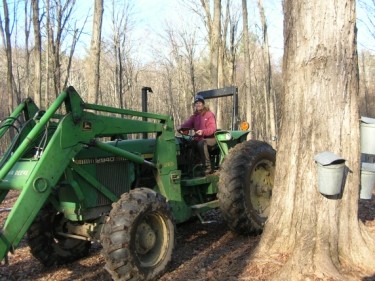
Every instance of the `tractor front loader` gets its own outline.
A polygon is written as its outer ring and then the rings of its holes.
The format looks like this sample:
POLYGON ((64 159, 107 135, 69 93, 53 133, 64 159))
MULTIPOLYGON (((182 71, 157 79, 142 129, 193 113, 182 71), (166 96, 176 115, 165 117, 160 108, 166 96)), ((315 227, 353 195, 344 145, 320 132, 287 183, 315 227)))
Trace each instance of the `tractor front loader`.
POLYGON ((162 274, 171 260, 175 243, 175 225, 196 216, 202 220, 201 214, 211 209, 220 207, 230 228, 241 233, 257 232, 261 229, 267 216, 272 191, 275 152, 268 144, 257 141, 246 141, 247 132, 235 131, 218 131, 215 135, 219 146, 211 155, 217 171, 213 175, 201 176, 190 149, 190 136, 176 137, 172 117, 164 115, 85 103, 72 86, 61 93, 46 111, 40 110, 30 98, 20 104, 11 115, 0 123, 0 140, 12 129, 15 133, 7 148, 0 157, 0 203, 4 200, 11 189, 19 194, 0 231, 0 259, 7 261, 9 252, 13 252, 26 234, 32 255, 46 266, 71 262, 87 255, 91 244, 96 242, 101 244, 107 270, 114 280, 151 280, 162 274), (239 178, 233 179, 233 173, 239 178))

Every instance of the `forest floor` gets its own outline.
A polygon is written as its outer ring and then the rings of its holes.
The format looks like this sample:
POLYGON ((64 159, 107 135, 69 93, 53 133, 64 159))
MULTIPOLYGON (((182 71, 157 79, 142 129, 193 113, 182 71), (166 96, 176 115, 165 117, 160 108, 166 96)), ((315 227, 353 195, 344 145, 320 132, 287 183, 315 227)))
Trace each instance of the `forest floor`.
MULTIPOLYGON (((197 219, 177 226, 177 241, 172 261, 166 273, 157 280, 164 281, 170 280, 177 281, 219 281, 252 280, 257 281, 268 280, 270 276, 280 268, 287 258, 285 256, 273 257, 266 261, 250 261, 251 254, 259 241, 260 236, 248 237, 236 235, 229 230, 222 219, 219 211, 212 211, 203 218, 212 223, 202 224, 197 219)), ((27 280, 53 281, 58 280, 100 280, 107 281, 111 280, 110 276, 104 269, 104 260, 100 253, 101 247, 95 243, 91 249, 89 256, 74 263, 58 267, 44 268, 30 253, 29 248, 23 239, 14 254, 9 254, 9 265, 0 265, 0 281, 27 280)), ((375 194, 371 200, 359 200, 359 218, 369 229, 375 237, 375 194)), ((360 272, 352 272, 348 271, 342 273, 350 280, 375 281, 375 276, 365 276, 360 272)), ((10 193, 0 208, 11 208, 16 198, 10 193)), ((0 221, 1 225, 8 212, 0 212, 0 221)), ((312 281, 317 279, 307 279, 312 281)))

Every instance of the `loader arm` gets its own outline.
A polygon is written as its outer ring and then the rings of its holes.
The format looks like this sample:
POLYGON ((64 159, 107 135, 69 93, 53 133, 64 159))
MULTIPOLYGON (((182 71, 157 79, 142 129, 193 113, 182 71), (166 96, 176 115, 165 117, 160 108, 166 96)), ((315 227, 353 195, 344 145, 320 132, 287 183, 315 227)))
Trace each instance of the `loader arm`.
POLYGON ((31 119, 39 110, 31 98, 27 98, 17 106, 17 107, 12 113, 10 116, 1 121, 0 126, 0 138, 2 138, 7 130, 11 127, 14 127, 14 124, 16 120, 21 121, 19 120, 21 117, 23 113, 23 119, 27 120, 31 119))

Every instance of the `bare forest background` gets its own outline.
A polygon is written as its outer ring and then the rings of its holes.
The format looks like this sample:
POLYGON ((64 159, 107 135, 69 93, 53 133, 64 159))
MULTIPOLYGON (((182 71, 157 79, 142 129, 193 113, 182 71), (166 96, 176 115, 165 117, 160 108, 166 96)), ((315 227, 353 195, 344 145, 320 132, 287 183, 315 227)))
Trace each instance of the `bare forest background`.
MULTIPOLYGON (((138 39, 135 30, 139 29, 142 13, 136 12, 134 1, 96 0, 2 0, 0 10, 0 120, 4 119, 25 97, 31 97, 41 109, 45 109, 66 86, 74 86, 86 102, 132 109, 141 110, 141 90, 145 85, 154 91, 148 95, 148 111, 172 115, 177 126, 192 113, 192 100, 197 91, 237 85, 239 94, 239 119, 249 121, 252 132, 251 137, 264 140, 276 147, 280 116, 279 98, 283 90, 282 71, 282 58, 270 51, 268 20, 262 0, 183 0, 174 2, 184 13, 178 25, 166 17, 160 25, 160 31, 151 38, 138 39), (138 51, 146 47, 147 54, 138 51), (82 11, 83 1, 88 9, 82 11), (81 41, 88 41, 83 49, 81 41)), ((375 76, 375 51, 360 45, 359 58, 361 115, 375 118, 375 89, 370 78, 375 76)), ((371 34, 369 40, 375 40, 375 0, 359 1, 356 6, 362 10, 361 27, 371 34)), ((230 127, 231 103, 230 98, 215 102, 209 101, 209 105, 216 115, 219 128, 226 129, 230 127)), ((282 1, 276 1, 281 11, 282 1)), ((284 33, 280 25, 280 37, 284 33)), ((0 153, 4 147, 4 142, 0 147, 0 153)))

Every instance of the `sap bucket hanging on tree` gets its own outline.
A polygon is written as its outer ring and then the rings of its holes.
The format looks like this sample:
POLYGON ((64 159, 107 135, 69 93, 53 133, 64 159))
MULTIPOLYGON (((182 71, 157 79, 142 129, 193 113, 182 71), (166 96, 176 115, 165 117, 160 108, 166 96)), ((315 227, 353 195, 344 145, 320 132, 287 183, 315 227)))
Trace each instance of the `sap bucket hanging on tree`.
POLYGON ((345 163, 345 159, 338 156, 331 152, 323 152, 315 155, 314 159, 317 165, 318 188, 319 192, 325 195, 336 195, 340 193, 342 185, 342 180, 344 175, 345 163))
POLYGON ((360 198, 363 199, 371 199, 372 197, 373 189, 375 182, 375 163, 361 163, 361 181, 360 198))
POLYGON ((360 131, 361 143, 361 153, 370 154, 375 154, 375 119, 367 117, 362 116, 361 119, 360 131))

